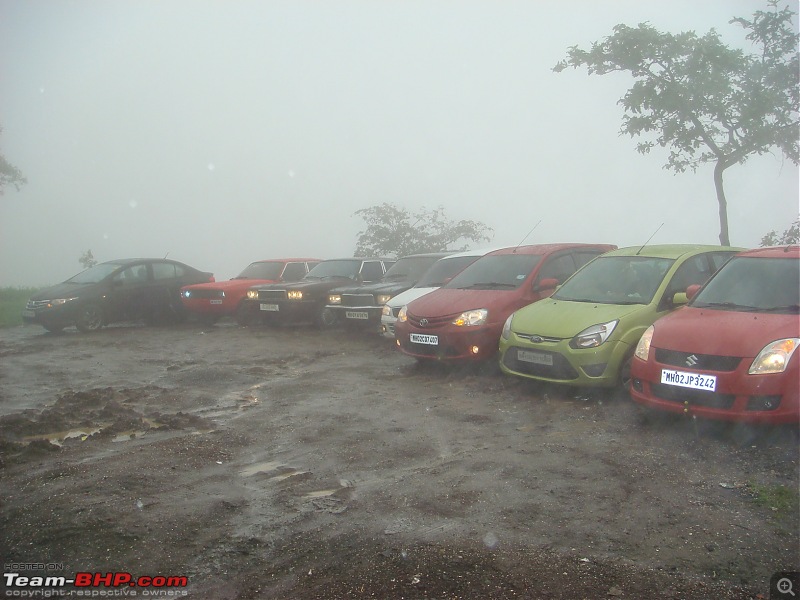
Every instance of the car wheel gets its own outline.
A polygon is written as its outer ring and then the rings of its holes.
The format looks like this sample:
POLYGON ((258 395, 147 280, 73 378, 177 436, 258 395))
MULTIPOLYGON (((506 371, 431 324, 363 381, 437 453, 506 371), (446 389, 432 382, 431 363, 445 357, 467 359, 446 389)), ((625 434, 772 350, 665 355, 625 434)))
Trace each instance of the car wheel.
POLYGON ((633 356, 633 352, 630 352, 622 361, 619 374, 619 385, 626 394, 629 391, 631 383, 631 368, 633 356))
POLYGON ((336 312, 324 306, 317 314, 315 322, 318 327, 324 329, 333 327, 338 321, 338 316, 336 312))
POLYGON ((243 301, 239 303, 234 316, 237 323, 241 326, 251 326, 255 321, 256 314, 252 307, 247 302, 243 301))
POLYGON ((102 311, 99 305, 94 303, 88 303, 80 310, 75 324, 78 330, 82 332, 91 332, 99 330, 103 325, 103 320, 102 311))

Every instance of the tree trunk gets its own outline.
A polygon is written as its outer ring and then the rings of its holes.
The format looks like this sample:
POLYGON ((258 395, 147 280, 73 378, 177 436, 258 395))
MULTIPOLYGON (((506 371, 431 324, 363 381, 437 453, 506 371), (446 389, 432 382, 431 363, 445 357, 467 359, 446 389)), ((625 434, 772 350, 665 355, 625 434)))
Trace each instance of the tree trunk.
POLYGON ((720 231, 719 237, 721 245, 726 246, 730 246, 727 211, 727 203, 724 191, 723 182, 723 171, 727 168, 728 164, 725 159, 719 159, 716 164, 714 170, 714 181, 719 209, 720 231))

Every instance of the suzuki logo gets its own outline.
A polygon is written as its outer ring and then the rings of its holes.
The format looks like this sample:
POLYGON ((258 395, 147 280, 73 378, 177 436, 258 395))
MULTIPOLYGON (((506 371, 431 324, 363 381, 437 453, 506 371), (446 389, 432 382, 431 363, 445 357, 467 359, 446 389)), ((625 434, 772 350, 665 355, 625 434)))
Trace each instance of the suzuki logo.
POLYGON ((697 356, 693 354, 692 354, 685 360, 685 364, 690 367, 692 367, 698 364, 699 360, 697 356))
POLYGON ((419 320, 419 325, 422 327, 426 327, 428 324, 428 319, 424 318, 419 320))

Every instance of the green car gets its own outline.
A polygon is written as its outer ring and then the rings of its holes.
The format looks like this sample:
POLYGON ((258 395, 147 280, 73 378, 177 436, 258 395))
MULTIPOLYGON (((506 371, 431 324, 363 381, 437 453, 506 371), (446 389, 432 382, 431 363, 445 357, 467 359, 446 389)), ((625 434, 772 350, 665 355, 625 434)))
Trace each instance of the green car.
POLYGON ((500 340, 500 366, 504 373, 545 381, 578 386, 604 387, 627 386, 630 378, 630 361, 641 335, 657 319, 687 302, 686 290, 689 286, 702 284, 740 249, 720 246, 692 245, 662 245, 623 248, 609 252, 591 261, 572 276, 550 297, 527 306, 513 313, 505 323, 500 340))

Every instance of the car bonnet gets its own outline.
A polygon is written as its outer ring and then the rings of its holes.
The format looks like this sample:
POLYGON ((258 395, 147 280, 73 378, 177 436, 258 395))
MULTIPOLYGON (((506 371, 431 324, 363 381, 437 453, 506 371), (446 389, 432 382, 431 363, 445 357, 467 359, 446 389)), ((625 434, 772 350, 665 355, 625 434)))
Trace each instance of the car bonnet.
POLYGON ((512 325, 512 331, 521 333, 538 335, 563 339, 568 339, 590 326, 627 317, 653 309, 648 305, 639 304, 635 305, 603 304, 592 302, 579 302, 547 298, 516 311, 512 325))

